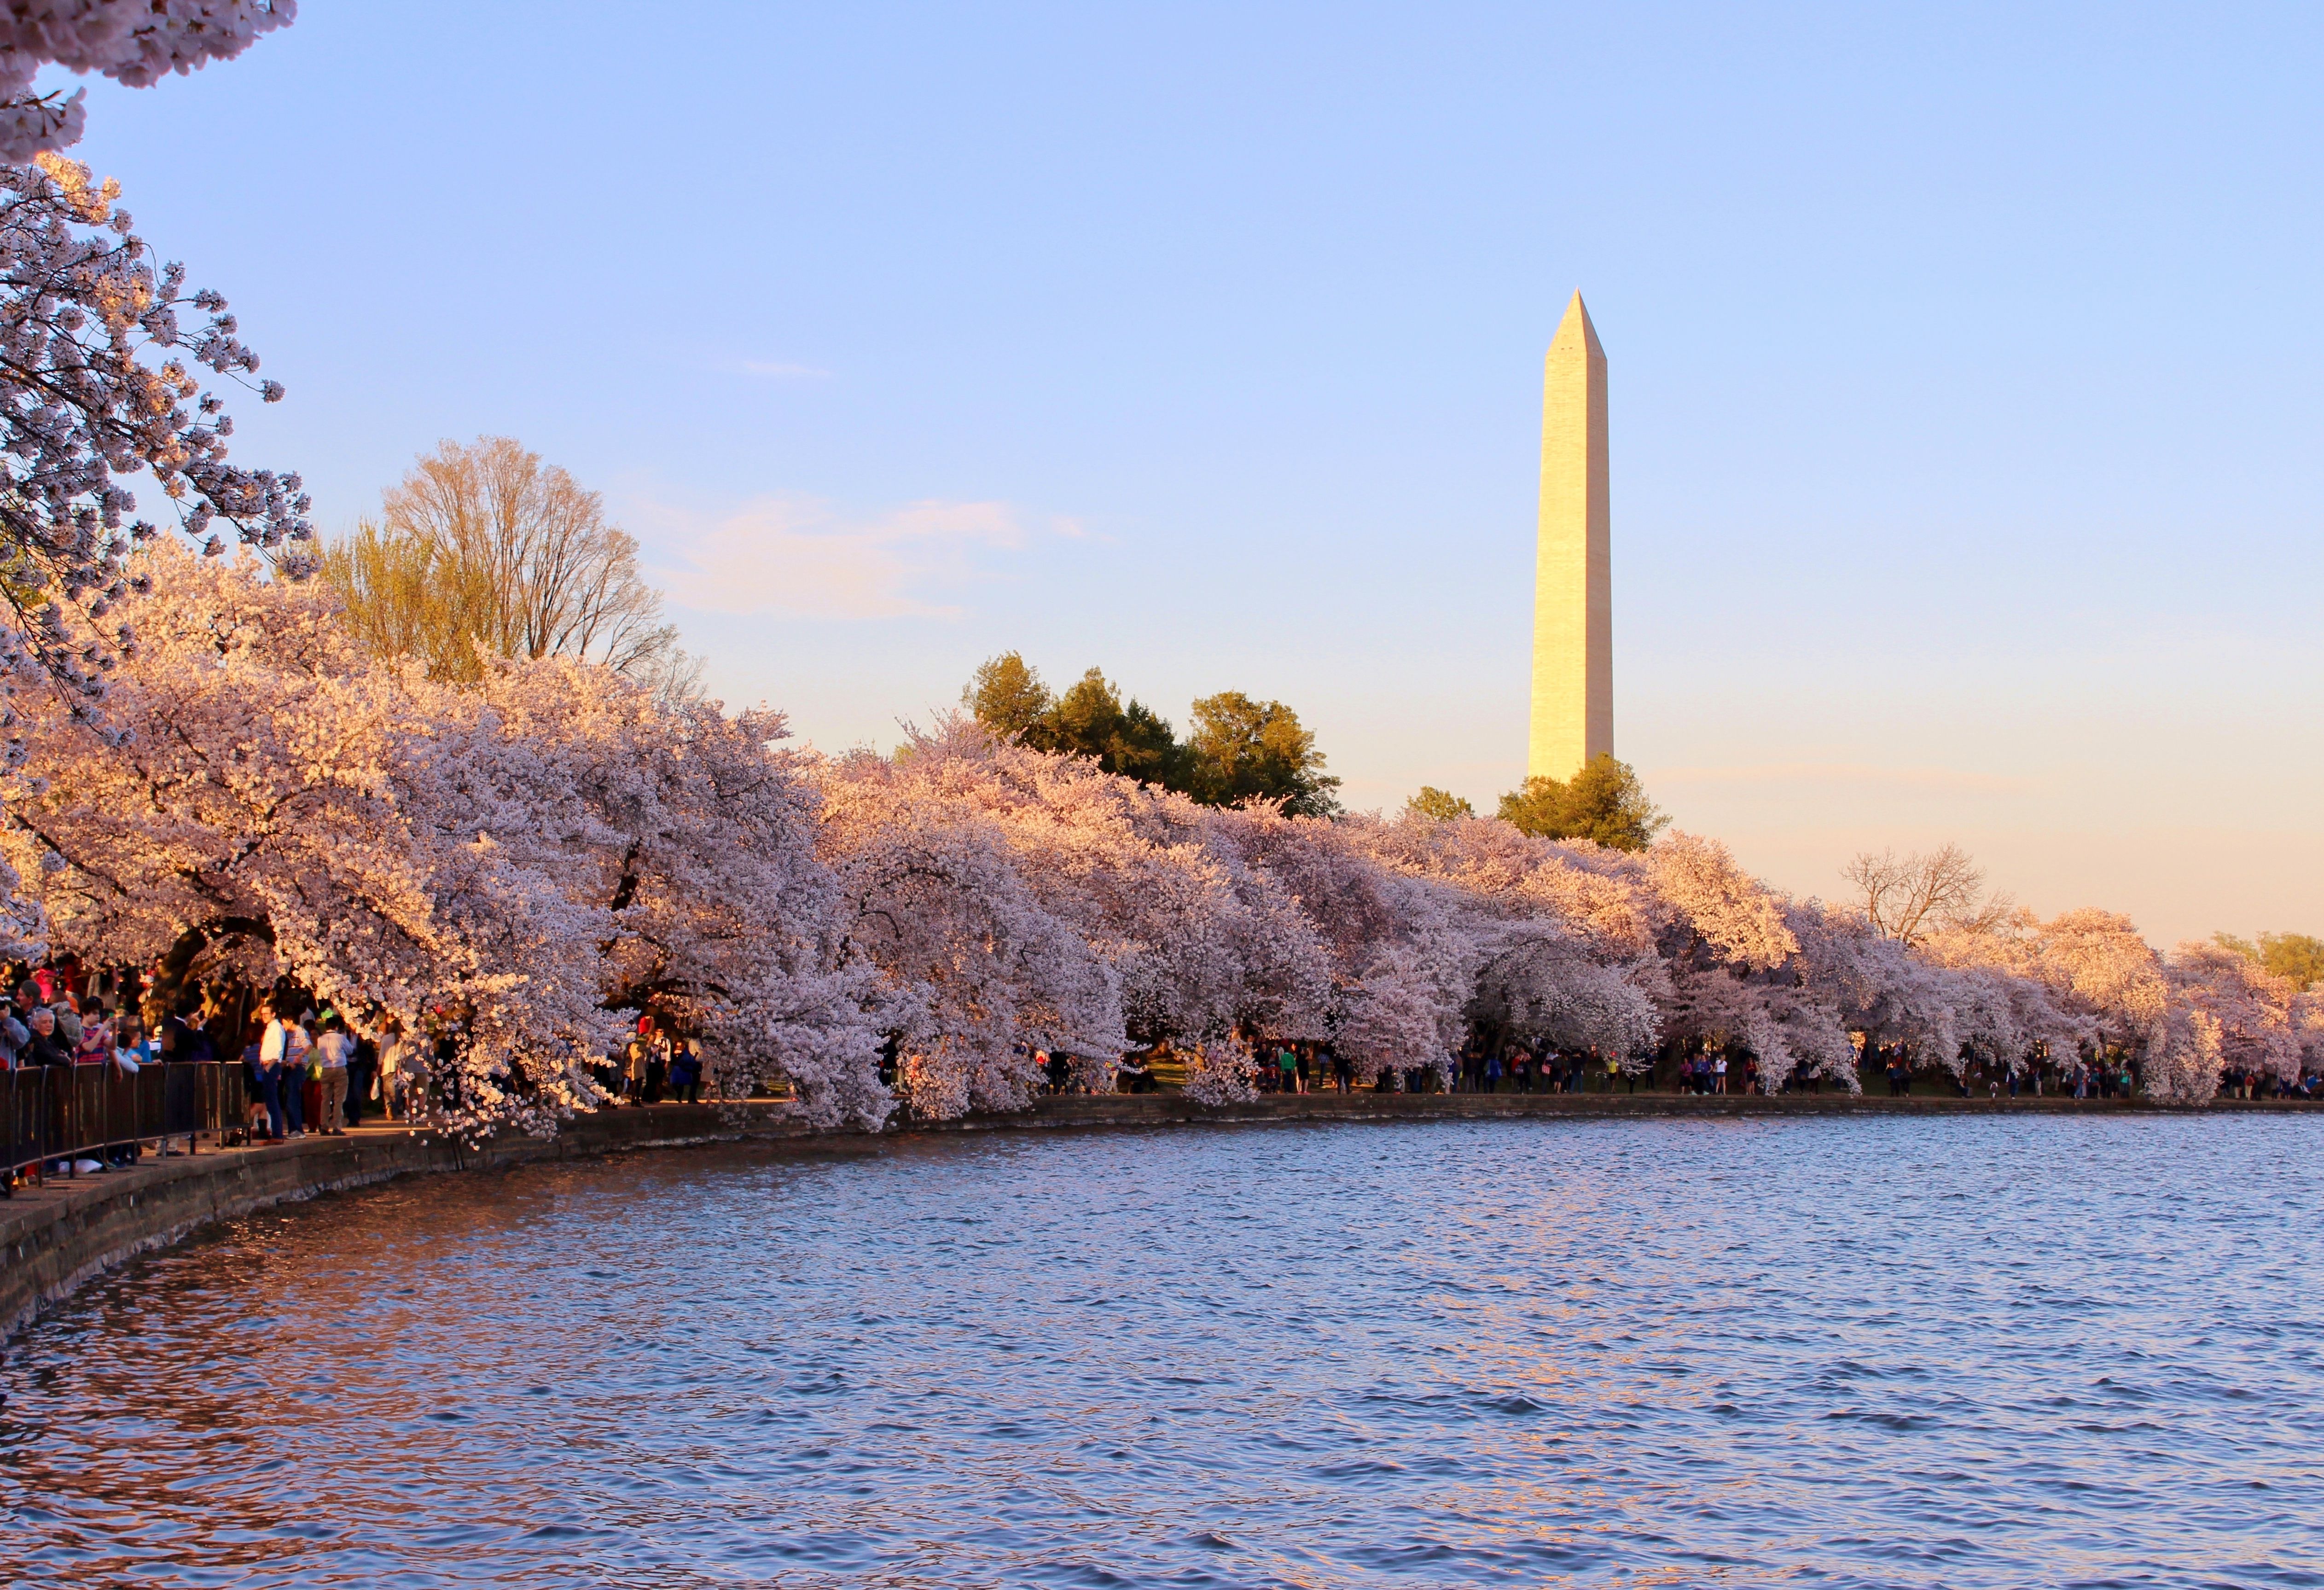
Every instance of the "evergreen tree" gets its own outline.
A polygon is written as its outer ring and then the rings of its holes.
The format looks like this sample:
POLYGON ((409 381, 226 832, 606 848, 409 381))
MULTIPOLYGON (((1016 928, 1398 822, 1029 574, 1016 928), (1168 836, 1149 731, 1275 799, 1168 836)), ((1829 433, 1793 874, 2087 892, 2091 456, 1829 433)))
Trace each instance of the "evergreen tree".
POLYGON ((1565 782, 1545 777, 1528 777, 1523 789, 1502 795, 1496 815, 1524 832, 1553 840, 1585 839, 1618 850, 1643 850, 1670 819, 1652 804, 1631 767, 1602 752, 1565 782))

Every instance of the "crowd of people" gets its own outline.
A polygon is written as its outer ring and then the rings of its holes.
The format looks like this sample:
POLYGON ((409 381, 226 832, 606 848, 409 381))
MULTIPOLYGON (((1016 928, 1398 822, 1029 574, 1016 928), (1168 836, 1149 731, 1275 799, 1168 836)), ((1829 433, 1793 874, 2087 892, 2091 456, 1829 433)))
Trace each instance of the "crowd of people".
MULTIPOLYGON (((343 1135, 370 1116, 408 1121, 425 1106, 429 1076, 450 1037, 407 1034, 393 1018, 375 1022, 319 1004, 287 985, 260 995, 231 986, 200 986, 171 1005, 150 993, 159 980, 129 970, 89 970, 69 959, 0 971, 0 1072, 29 1068, 103 1068, 122 1076, 166 1062, 239 1062, 249 1115, 235 1126, 255 1143, 343 1135)), ((1749 1052, 1702 1040, 1672 1047, 1650 1064, 1625 1064, 1621 1057, 1479 1030, 1442 1064, 1384 1071, 1370 1085, 1388 1091, 1534 1094, 1666 1087, 1700 1096, 1760 1091, 1759 1066, 1749 1052)), ((1866 1085, 1884 1079, 1889 1098, 1912 1097, 1915 1077, 1961 1096, 2130 1098, 2144 1092, 2135 1064, 2118 1052, 2007 1068, 1972 1062, 1960 1071, 1916 1066, 1907 1047, 1861 1040, 1856 1069, 1866 1085)), ((648 1009, 623 1047, 594 1067, 595 1081, 616 1107, 701 1100, 706 1069, 702 1042, 667 1015, 648 1009)), ((1245 1030, 1235 1036, 1252 1063, 1250 1084, 1260 1093, 1352 1092, 1360 1084, 1355 1067, 1331 1042, 1274 1040, 1245 1030)), ((1065 1052, 1027 1052, 1049 1094, 1103 1089, 1103 1060, 1084 1065, 1065 1052)), ((1111 1081, 1115 1092, 1153 1092, 1176 1057, 1162 1043, 1118 1056, 1111 1081)), ((2222 1075, 2221 1093, 2240 1099, 2314 1097, 2321 1091, 2309 1077, 2295 1082, 2232 1067, 2222 1075)), ((134 1163, 147 1148, 134 1141, 106 1144, 69 1168, 95 1172, 134 1163)), ((1783 1087, 1820 1090, 1821 1078, 1792 1078, 1783 1087)))
POLYGON ((651 1105, 668 1100, 692 1103, 700 1101, 705 1069, 703 1046, 698 1037, 681 1034, 671 1021, 650 1011, 639 1016, 636 1032, 618 1055, 610 1056, 595 1069, 594 1079, 615 1106, 651 1105))
MULTIPOLYGON (((211 985, 190 990, 173 1006, 152 993, 159 979, 132 970, 90 970, 69 958, 56 962, 9 968, 0 979, 9 997, 0 1006, 0 1073, 36 1068, 104 1068, 115 1076, 166 1062, 238 1062, 247 1113, 227 1127, 253 1143, 281 1143, 310 1136, 342 1136, 367 1118, 407 1122, 423 1108, 432 1066, 447 1037, 409 1034, 393 1017, 372 1022, 316 1001, 286 985, 256 996, 234 985, 211 985)), ((705 1071, 702 1044, 667 1017, 648 1012, 623 1050, 598 1066, 596 1080, 615 1106, 700 1101, 705 1071)), ((180 1152, 125 1140, 46 1168, 88 1173, 133 1165, 147 1152, 180 1152)), ((0 1182, 13 1187, 15 1176, 0 1172, 0 1182)))

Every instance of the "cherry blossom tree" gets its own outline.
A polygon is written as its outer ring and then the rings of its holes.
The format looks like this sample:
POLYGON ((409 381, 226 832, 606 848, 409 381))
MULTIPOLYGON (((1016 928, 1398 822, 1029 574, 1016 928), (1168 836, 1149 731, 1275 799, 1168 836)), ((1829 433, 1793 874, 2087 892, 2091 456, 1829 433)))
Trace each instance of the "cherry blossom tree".
MULTIPOLYGON (((2070 1062, 2079 1054, 2118 1053, 2141 1062, 2160 1054, 2172 1041, 2172 990, 2161 959, 2127 918, 2100 909, 2067 912, 2043 924, 2024 912, 1986 930, 1962 929, 1933 934, 1914 951, 1914 965, 1984 971, 2011 979, 2012 997, 2024 1003, 2024 984, 2039 988, 2042 1002, 2030 1024, 2031 1036, 2059 1063, 2070 1062)), ((2158 1071, 2154 1082, 2167 1092, 2172 1086, 2158 1071)))
MULTIPOLYGON (((259 368, 223 298, 208 290, 188 292, 181 265, 155 267, 109 181, 94 186, 85 167, 48 155, 36 166, 0 166, 0 456, 6 460, 0 513, 0 730, 9 727, 25 689, 60 686, 88 711, 117 655, 134 646, 134 629, 115 611, 139 579, 125 563, 132 550, 158 533, 118 476, 150 473, 179 528, 210 553, 225 550, 227 532, 294 578, 312 566, 309 503, 298 476, 242 467, 227 461, 232 423, 218 395, 201 388, 196 366, 242 381, 259 368)), ((266 402, 282 396, 271 380, 255 387, 266 402)), ((131 7, 97 5, 107 15, 131 7)))
POLYGON ((1639 873, 1631 859, 1593 845, 1563 843, 1531 837, 1501 821, 1410 815, 1391 824, 1352 820, 1341 827, 1379 863, 1435 882, 1446 894, 1456 928, 1465 936, 1466 988, 1451 1010, 1462 1023, 1481 1022, 1518 1036, 1609 1054, 1634 1067, 1658 1041, 1662 1019, 1653 995, 1661 983, 1639 873))
POLYGON ((261 35, 294 21, 297 0, 15 0, 0 12, 0 161, 16 161, 78 142, 85 128, 84 90, 33 95, 31 85, 39 69, 52 62, 78 73, 97 72, 132 87, 151 86, 173 71, 183 75, 212 60, 234 58, 261 35))
POLYGON ((609 1035, 587 980, 586 926, 549 879, 525 870, 480 831, 437 826, 398 785, 404 752, 437 728, 392 674, 366 666, 319 591, 258 579, 248 562, 205 564, 162 541, 134 562, 122 608, 148 631, 123 661, 102 738, 63 703, 39 696, 26 720, 26 758, 0 785, 10 859, 30 879, 60 946, 106 959, 161 962, 166 979, 200 962, 261 988, 286 976, 351 1013, 382 1012, 412 1030, 456 1034, 457 1074, 444 1075, 440 1100, 451 1125, 507 1118, 539 1126, 587 1098, 580 1065, 609 1035), (518 1056, 531 1088, 521 1098, 512 1085, 518 1056))
POLYGON ((840 967, 837 884, 815 853, 821 801, 800 756, 778 748, 788 731, 779 714, 756 711, 728 718, 711 703, 664 701, 609 666, 567 657, 497 661, 473 689, 406 676, 403 686, 426 703, 431 733, 408 748, 396 777, 404 799, 446 832, 478 835, 529 874, 549 879, 578 921, 581 969, 595 1009, 623 1025, 644 1011, 675 1020, 704 1041, 713 1082, 736 1089, 779 1077, 789 1080, 811 1120, 878 1126, 891 1107, 877 1080, 877 1034, 866 1011, 877 996, 867 977, 840 967))
POLYGON ((1185 1095, 1198 1103, 1212 1107, 1250 1102, 1258 1098, 1257 1078, 1258 1062, 1248 1044, 1230 1037, 1185 1050, 1185 1095))
POLYGON ((2163 1042, 2157 1045, 2145 1079, 2149 1090, 2190 1102, 2206 1102, 2216 1094, 2223 1071, 2229 1068, 2288 1082, 2298 1081, 2306 1067, 2300 994, 2288 979, 2276 976, 2234 950, 2209 941, 2181 942, 2166 959, 2164 970, 2174 997, 2163 1042))
POLYGON ((940 1120, 969 1111, 1022 1109, 1040 1083, 1036 1052, 1052 1048, 1118 1053, 1125 1047, 1119 976, 1079 933, 1047 906, 1022 872, 1007 833, 980 805, 974 773, 933 743, 893 761, 860 752, 825 767, 822 854, 837 877, 846 953, 878 970, 889 991, 882 1016, 898 1050, 899 1089, 918 1116, 940 1120))
POLYGON ((445 685, 362 653, 325 587, 261 579, 250 560, 204 562, 164 540, 138 556, 124 606, 145 634, 116 672, 111 744, 52 697, 26 717, 26 758, 0 778, 1 845, 49 913, 59 944, 96 957, 160 963, 163 994, 197 967, 263 988, 283 977, 365 1022, 397 1021, 438 1041, 425 1118, 471 1134, 509 1123, 539 1132, 600 1101, 589 1066, 625 1035, 632 1013, 650 1001, 705 1032, 722 1075, 738 1080, 778 1067, 794 1081, 811 1121, 877 1126, 890 1107, 877 1079, 876 988, 840 963, 836 887, 814 852, 819 799, 797 758, 773 750, 779 719, 666 707, 607 669, 558 659, 503 664, 475 688, 445 685))

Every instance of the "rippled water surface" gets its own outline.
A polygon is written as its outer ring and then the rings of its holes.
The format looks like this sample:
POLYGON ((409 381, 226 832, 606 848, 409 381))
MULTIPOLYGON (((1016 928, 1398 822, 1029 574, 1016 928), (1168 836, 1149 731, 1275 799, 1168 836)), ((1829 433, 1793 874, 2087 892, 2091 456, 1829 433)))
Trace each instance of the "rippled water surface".
POLYGON ((2324 1585, 2323 1121, 2149 1118, 1467 1124, 1021 1135, 910 1142, 807 1160, 740 1147, 401 1182, 246 1220, 118 1271, 18 1340, 0 1377, 0 1564, 8 1585, 2324 1585))

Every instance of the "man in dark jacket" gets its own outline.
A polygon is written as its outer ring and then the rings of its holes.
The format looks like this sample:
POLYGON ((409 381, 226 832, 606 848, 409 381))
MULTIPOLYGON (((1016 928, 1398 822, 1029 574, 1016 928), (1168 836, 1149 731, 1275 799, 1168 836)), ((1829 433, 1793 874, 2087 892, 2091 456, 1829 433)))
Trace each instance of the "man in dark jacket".
POLYGON ((48 1006, 36 1006, 32 1015, 30 1039, 19 1057, 24 1065, 70 1067, 74 1063, 71 1051, 61 1039, 55 1013, 48 1006))

